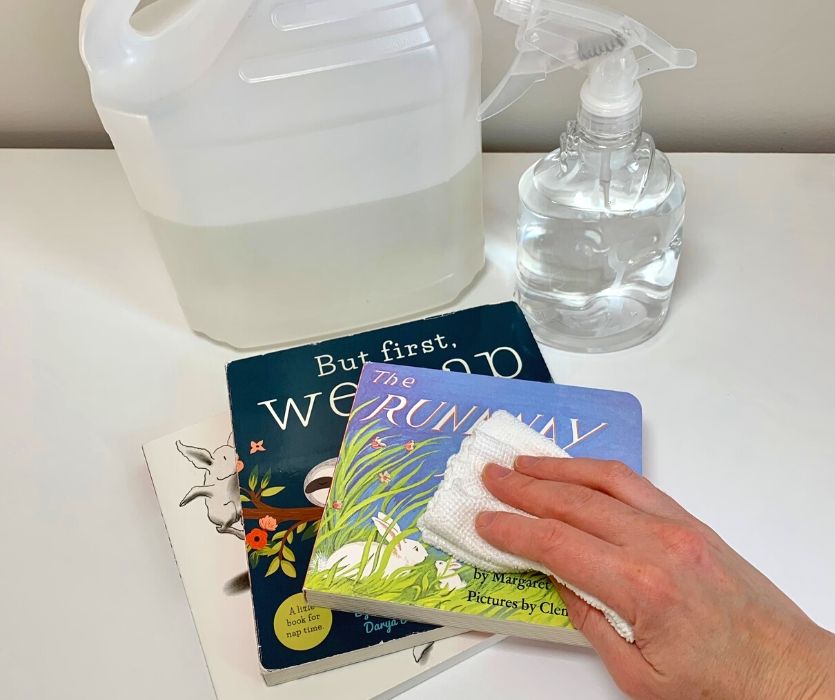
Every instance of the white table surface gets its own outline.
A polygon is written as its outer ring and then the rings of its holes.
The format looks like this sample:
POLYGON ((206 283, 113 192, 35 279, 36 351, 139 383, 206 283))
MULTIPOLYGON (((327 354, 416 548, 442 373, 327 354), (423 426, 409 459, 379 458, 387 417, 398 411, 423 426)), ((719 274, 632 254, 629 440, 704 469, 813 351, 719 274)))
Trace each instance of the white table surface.
MULTIPOLYGON (((208 698, 213 692, 139 445, 226 409, 223 364, 240 354, 190 333, 150 234, 113 153, 101 151, 0 151, 0 440, 5 489, 0 546, 0 697, 8 698, 208 698)), ((788 593, 820 624, 835 629, 835 182, 835 155, 674 155, 673 160, 690 186, 686 246, 671 317, 661 335, 642 347, 614 355, 585 357, 547 350, 546 357, 557 381, 629 390, 641 398, 645 410, 646 474, 708 523, 788 593)), ((469 697, 506 699, 524 689, 525 697, 604 699, 618 694, 592 653, 508 641, 408 693, 407 699, 469 697)), ((516 180, 534 155, 486 156, 487 270, 454 308, 508 299, 512 290, 516 180)))

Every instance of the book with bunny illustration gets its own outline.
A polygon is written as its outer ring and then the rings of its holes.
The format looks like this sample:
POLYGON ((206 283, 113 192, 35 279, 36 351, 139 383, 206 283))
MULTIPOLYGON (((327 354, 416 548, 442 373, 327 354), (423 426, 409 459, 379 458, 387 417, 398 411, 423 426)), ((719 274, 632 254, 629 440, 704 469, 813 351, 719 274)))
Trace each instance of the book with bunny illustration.
MULTIPOLYGON (((512 467, 511 436, 522 430, 529 445, 536 445, 536 454, 622 461, 640 474, 642 467, 642 410, 634 396, 619 392, 471 375, 452 374, 425 369, 370 363, 363 370, 305 585, 308 602, 315 605, 481 631, 584 645, 584 638, 571 625, 564 606, 548 575, 529 571, 501 572, 494 567, 482 568, 478 553, 471 554, 467 565, 448 553, 461 550, 464 530, 473 529, 474 511, 462 519, 460 511, 470 508, 486 460, 512 467)), ((474 553, 479 551, 478 543, 469 543, 474 553)), ((523 445, 516 454, 530 454, 523 445)))
MULTIPOLYGON (((196 485, 205 486, 228 459, 234 457, 235 449, 230 445, 231 422, 228 415, 221 415, 145 444, 143 449, 161 511, 217 700, 276 700, 276 689, 265 684, 261 671, 247 573, 247 555, 238 538, 228 532, 217 532, 218 511, 208 499, 188 500, 196 485)), ((470 632, 438 641, 423 655, 408 649, 289 682, 278 693, 279 698, 338 698, 342 700, 385 700, 405 691, 495 643, 499 637, 470 632)))
POLYGON ((308 606, 302 588, 362 368, 370 360, 445 369, 452 373, 469 373, 550 382, 550 374, 521 311, 514 302, 478 308, 232 362, 226 368, 237 456, 234 471, 240 490, 240 505, 226 510, 230 498, 210 503, 209 517, 218 530, 244 539, 261 664, 268 682, 278 682, 405 649, 414 648, 460 632, 412 622, 402 618, 384 619, 308 606))

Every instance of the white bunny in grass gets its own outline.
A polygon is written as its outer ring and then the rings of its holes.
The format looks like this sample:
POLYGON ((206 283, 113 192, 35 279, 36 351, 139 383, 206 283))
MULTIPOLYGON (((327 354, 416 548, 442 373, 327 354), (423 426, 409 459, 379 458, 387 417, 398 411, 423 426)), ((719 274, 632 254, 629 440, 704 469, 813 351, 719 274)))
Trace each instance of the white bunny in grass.
POLYGON ((438 580, 442 589, 451 591, 466 588, 466 584, 457 572, 462 569, 462 564, 453 560, 446 561, 442 560, 437 560, 435 564, 438 580))
MULTIPOLYGON (((385 546, 378 543, 354 542, 345 545, 329 556, 321 570, 327 571, 337 566, 337 575, 361 578, 370 576, 383 558, 385 546), (357 573, 367 547, 368 548, 367 561, 361 573, 357 573)), ((426 548, 418 541, 404 538, 394 546, 382 575, 387 576, 401 569, 415 566, 423 562, 429 556, 426 548)), ((372 521, 386 542, 391 542, 401 534, 401 529, 391 518, 381 512, 376 517, 372 517, 372 521)))

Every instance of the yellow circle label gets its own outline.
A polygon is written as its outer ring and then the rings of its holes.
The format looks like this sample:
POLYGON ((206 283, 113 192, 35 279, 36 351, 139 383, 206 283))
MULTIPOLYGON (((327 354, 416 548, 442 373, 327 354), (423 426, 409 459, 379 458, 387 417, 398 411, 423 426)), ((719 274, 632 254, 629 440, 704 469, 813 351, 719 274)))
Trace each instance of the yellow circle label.
POLYGON ((299 593, 288 598, 277 609, 274 619, 274 632, 279 642, 287 648, 297 651, 306 651, 314 648, 323 642, 330 632, 332 625, 332 612, 328 609, 308 606, 303 594, 299 593))

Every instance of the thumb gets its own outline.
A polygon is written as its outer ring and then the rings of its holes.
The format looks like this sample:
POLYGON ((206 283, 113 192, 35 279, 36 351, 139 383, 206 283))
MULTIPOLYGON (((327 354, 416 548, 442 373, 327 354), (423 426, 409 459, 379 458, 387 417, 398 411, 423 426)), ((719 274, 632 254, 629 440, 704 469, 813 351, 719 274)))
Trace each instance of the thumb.
POLYGON ((612 627, 601 612, 593 608, 566 587, 551 579, 566 606, 573 625, 584 635, 600 657, 610 674, 621 689, 628 695, 634 696, 639 694, 652 672, 652 668, 643 657, 637 645, 626 642, 612 627))

